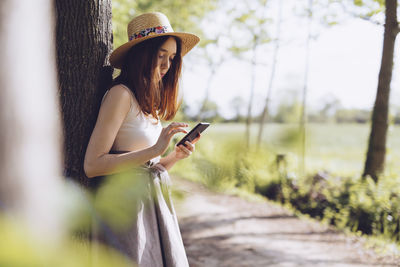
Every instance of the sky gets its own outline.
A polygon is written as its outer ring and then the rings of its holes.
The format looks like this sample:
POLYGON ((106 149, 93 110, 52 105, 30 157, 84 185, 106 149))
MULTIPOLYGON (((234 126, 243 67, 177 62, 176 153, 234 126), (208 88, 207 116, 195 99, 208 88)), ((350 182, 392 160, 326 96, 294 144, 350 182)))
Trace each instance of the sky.
MULTIPOLYGON (((348 17, 337 25, 323 28, 316 20, 312 22, 311 30, 314 37, 310 44, 310 66, 307 87, 308 87, 307 106, 309 110, 318 110, 328 101, 337 98, 343 107, 350 108, 372 109, 376 93, 383 41, 383 27, 361 19, 348 17)), ((283 10, 283 21, 281 27, 281 34, 282 44, 279 51, 275 77, 271 97, 271 109, 275 109, 281 102, 292 98, 295 93, 301 101, 301 91, 304 87, 305 59, 307 28, 306 19, 293 15, 292 8, 289 3, 283 10)), ((251 68, 250 64, 231 57, 224 61, 211 83, 210 92, 210 99, 219 105, 221 114, 226 117, 233 117, 234 113, 229 102, 236 96, 240 96, 247 102, 250 96, 251 74, 251 68)), ((196 63, 193 59, 185 59, 182 86, 185 101, 192 107, 192 112, 196 112, 205 94, 205 89, 210 72, 208 66, 200 62, 196 63)), ((253 105, 253 114, 261 112, 266 98, 271 69, 272 51, 272 45, 267 45, 257 52, 257 58, 265 64, 259 66, 256 71, 255 94, 253 105)), ((400 105, 400 42, 396 41, 395 56, 391 93, 392 106, 400 105)), ((267 10, 274 16, 278 13, 276 5, 267 10)), ((277 34, 271 30, 271 35, 277 34)))

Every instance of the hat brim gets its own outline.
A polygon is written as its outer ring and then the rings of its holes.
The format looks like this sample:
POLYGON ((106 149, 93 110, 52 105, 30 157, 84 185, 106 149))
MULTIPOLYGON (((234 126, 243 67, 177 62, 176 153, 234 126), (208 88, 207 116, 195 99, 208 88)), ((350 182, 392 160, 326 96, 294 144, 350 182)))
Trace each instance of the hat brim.
POLYGON ((163 36, 173 36, 178 37, 181 41, 181 55, 182 57, 188 53, 200 40, 198 36, 189 33, 171 32, 165 33, 155 34, 147 36, 132 40, 122 45, 113 51, 110 57, 110 64, 116 68, 121 69, 123 64, 123 60, 126 54, 129 50, 131 48, 135 45, 146 40, 163 36))

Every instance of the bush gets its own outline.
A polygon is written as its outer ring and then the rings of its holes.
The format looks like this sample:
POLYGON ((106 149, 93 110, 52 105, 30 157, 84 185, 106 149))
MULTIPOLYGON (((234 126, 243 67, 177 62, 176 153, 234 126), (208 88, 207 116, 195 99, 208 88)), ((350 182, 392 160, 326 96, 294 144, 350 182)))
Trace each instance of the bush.
POLYGON ((375 184, 371 178, 349 177, 338 177, 326 172, 320 172, 302 179, 294 175, 296 168, 289 158, 284 159, 286 164, 280 164, 278 159, 283 155, 276 155, 267 147, 257 150, 247 149, 242 139, 238 136, 232 135, 221 140, 203 140, 196 153, 187 160, 179 163, 176 172, 185 177, 189 177, 193 180, 200 181, 207 186, 216 190, 228 190, 234 188, 242 189, 252 193, 260 194, 272 200, 289 205, 303 213, 325 221, 340 228, 344 228, 370 235, 381 236, 400 243, 400 201, 399 197, 400 187, 399 178, 395 176, 387 177, 380 177, 379 182, 375 184), (214 146, 214 141, 219 145, 214 146))

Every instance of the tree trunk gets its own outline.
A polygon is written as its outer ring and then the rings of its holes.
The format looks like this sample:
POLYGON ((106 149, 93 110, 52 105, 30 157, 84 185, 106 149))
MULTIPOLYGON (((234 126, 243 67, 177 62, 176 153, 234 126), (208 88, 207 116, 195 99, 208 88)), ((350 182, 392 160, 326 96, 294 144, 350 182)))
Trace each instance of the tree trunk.
POLYGON ((59 199, 61 195, 61 127, 56 88, 55 57, 53 38, 54 30, 52 7, 51 0, 30 1, 22 0, 1 0, 0 6, 0 103, 0 212, 7 212, 13 220, 17 219, 19 226, 28 226, 38 239, 50 241, 58 241, 63 235, 60 212, 59 199))
POLYGON ((274 77, 275 79, 275 73, 277 62, 277 58, 279 51, 280 36, 282 16, 282 9, 283 1, 279 1, 279 7, 277 23, 276 36, 276 38, 273 51, 273 57, 272 61, 271 72, 267 92, 267 96, 266 98, 264 107, 259 124, 259 129, 257 141, 257 148, 260 148, 262 140, 263 133, 265 122, 268 117, 269 113, 269 104, 273 87, 274 77))
POLYGON ((312 36, 311 27, 313 16, 313 0, 308 0, 308 13, 307 34, 306 45, 305 64, 304 81, 302 95, 302 104, 300 122, 299 128, 301 136, 300 145, 300 153, 299 170, 300 176, 305 177, 306 173, 306 138, 307 116, 307 104, 308 84, 310 65, 310 44, 312 36))
POLYGON ((197 121, 199 121, 204 120, 204 116, 207 108, 207 104, 209 100, 209 93, 211 86, 213 80, 215 76, 217 67, 213 65, 211 68, 210 74, 208 78, 206 87, 204 99, 203 99, 200 110, 197 117, 197 121))
POLYGON ((100 102, 106 87, 110 84, 112 77, 112 68, 108 66, 108 57, 112 47, 111 6, 111 0, 90 0, 86 1, 76 0, 55 0, 57 16, 56 38, 57 48, 57 66, 59 81, 59 90, 64 126, 64 165, 64 175, 72 178, 87 186, 87 178, 84 173, 83 168, 84 156, 88 142, 96 120, 100 102))
POLYGON ((258 44, 258 37, 255 37, 254 43, 252 48, 253 56, 251 63, 252 64, 251 71, 251 76, 250 95, 247 110, 246 126, 246 130, 245 134, 246 138, 246 147, 249 148, 250 146, 250 141, 252 118, 252 109, 254 94, 255 87, 256 71, 256 65, 257 67, 256 58, 256 51, 258 44))
POLYGON ((385 159, 386 147, 386 140, 388 125, 388 114, 390 90, 390 85, 392 77, 394 50, 396 37, 399 31, 399 25, 397 19, 397 0, 386 0, 385 23, 383 50, 378 82, 378 88, 372 116, 372 122, 367 155, 364 170, 363 177, 370 175, 376 182, 378 179, 378 175, 383 172, 385 159))

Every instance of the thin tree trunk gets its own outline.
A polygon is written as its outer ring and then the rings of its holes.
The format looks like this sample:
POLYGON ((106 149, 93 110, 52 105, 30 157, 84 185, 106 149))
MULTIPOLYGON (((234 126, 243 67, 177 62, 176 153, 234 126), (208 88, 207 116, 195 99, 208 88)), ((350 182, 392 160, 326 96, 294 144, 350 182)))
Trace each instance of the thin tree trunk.
POLYGON ((372 116, 372 122, 368 148, 363 177, 370 175, 376 182, 378 179, 378 175, 384 171, 385 156, 386 150, 386 140, 388 125, 388 115, 390 91, 390 85, 392 77, 393 63, 395 42, 397 35, 399 32, 399 24, 397 20, 397 0, 386 0, 385 21, 385 25, 383 47, 381 66, 379 74, 377 93, 372 116))
POLYGON ((207 82, 205 93, 205 95, 198 115, 197 120, 200 121, 204 119, 204 113, 206 110, 207 104, 209 100, 209 91, 211 87, 211 85, 216 73, 216 66, 212 66, 211 69, 211 71, 208 79, 207 82))
POLYGON ((254 43, 252 51, 253 51, 253 58, 251 64, 252 64, 251 77, 250 95, 249 99, 247 115, 246 124, 246 147, 249 148, 250 144, 250 129, 252 122, 252 107, 254 95, 255 86, 256 70, 256 51, 258 43, 258 39, 256 36, 254 43))
POLYGON ((0 6, 0 103, 0 211, 6 212, 23 225, 27 225, 36 236, 42 240, 58 242, 63 234, 63 230, 59 204, 59 198, 61 194, 61 127, 56 88, 55 60, 52 4, 50 0, 31 1, 21 0, 1 0, 0 6))
POLYGON ((283 0, 279 0, 279 9, 278 14, 277 27, 276 31, 277 31, 275 43, 273 53, 273 58, 272 62, 271 71, 268 88, 267 91, 267 96, 265 101, 265 105, 262 113, 260 121, 258 137, 257 142, 257 147, 259 148, 261 144, 262 137, 266 119, 267 119, 269 110, 269 104, 271 96, 275 74, 276 66, 277 62, 277 58, 279 50, 280 35, 280 31, 282 16, 282 6, 283 0))
POLYGON ((83 184, 87 184, 87 179, 83 170, 83 164, 86 148, 97 117, 100 100, 106 88, 110 83, 112 78, 112 68, 108 67, 108 56, 112 48, 111 5, 111 0, 90 0, 86 1, 76 0, 55 0, 57 15, 57 32, 56 36, 57 46, 57 62, 59 82, 59 89, 64 127, 65 142, 64 147, 65 160, 64 175, 72 178, 83 184))
MULTIPOLYGON (((254 95, 255 85, 256 74, 257 60, 257 56, 256 54, 259 43, 261 36, 261 32, 258 36, 253 30, 254 41, 252 49, 253 55, 253 57, 251 63, 252 64, 251 77, 250 95, 249 99, 247 116, 246 123, 246 130, 245 134, 246 140, 246 147, 249 148, 250 146, 250 141, 252 118, 252 108, 254 95)), ((268 1, 263 1, 263 8, 261 16, 261 20, 263 20, 267 9, 267 5, 268 1)))
POLYGON ((306 137, 307 115, 307 101, 308 81, 310 65, 310 51, 311 31, 311 27, 313 12, 313 0, 309 0, 308 5, 308 21, 306 45, 305 66, 304 81, 303 88, 302 101, 302 105, 300 123, 300 132, 301 136, 300 145, 300 152, 299 171, 300 175, 304 177, 306 170, 306 137))

